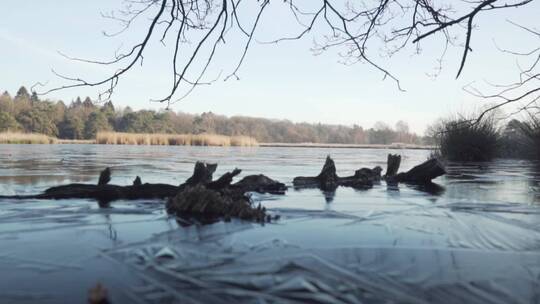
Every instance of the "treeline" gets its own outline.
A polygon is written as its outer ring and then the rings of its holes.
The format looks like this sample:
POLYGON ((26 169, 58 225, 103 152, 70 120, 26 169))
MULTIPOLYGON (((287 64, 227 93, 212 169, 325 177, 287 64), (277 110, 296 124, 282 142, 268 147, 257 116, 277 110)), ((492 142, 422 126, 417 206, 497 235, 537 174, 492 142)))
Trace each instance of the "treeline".
POLYGON ((116 109, 111 101, 97 106, 89 97, 83 99, 79 97, 67 104, 62 101, 41 100, 35 92, 31 93, 22 86, 13 97, 6 91, 0 97, 0 131, 18 131, 39 133, 64 139, 94 139, 98 131, 111 131, 133 133, 151 133, 192 134, 209 133, 232 136, 243 135, 253 137, 259 142, 273 142, 296 143, 306 142, 319 143, 366 144, 389 144, 397 142, 412 144, 424 144, 423 139, 410 131, 407 123, 399 121, 394 128, 382 122, 377 122, 373 128, 365 129, 358 125, 350 126, 302 123, 294 123, 290 121, 238 116, 228 117, 214 114, 210 112, 197 115, 167 111, 158 111, 146 110, 134 111, 129 108, 116 109))

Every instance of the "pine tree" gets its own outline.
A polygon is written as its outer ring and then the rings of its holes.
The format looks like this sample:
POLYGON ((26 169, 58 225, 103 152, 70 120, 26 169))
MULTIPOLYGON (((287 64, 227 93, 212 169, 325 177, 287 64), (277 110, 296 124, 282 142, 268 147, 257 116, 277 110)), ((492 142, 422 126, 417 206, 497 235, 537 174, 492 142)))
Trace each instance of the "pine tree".
POLYGON ((17 92, 17 93, 14 99, 15 101, 26 100, 30 100, 30 94, 29 94, 27 89, 23 86, 21 86, 17 92))
POLYGON ((87 96, 84 100, 82 104, 84 106, 82 107, 89 108, 93 108, 94 106, 94 104, 90 98, 90 97, 87 96))
POLYGON ((30 99, 32 103, 34 103, 40 101, 38 96, 36 92, 34 91, 33 90, 30 98, 30 99))

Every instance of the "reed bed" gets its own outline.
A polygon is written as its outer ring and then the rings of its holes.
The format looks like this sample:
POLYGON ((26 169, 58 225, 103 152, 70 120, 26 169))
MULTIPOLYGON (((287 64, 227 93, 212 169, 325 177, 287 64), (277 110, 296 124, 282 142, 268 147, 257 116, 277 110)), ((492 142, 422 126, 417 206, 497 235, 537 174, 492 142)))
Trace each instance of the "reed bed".
POLYGON ((43 134, 31 133, 10 132, 4 132, 0 133, 0 144, 52 144, 57 143, 57 139, 43 134))
POLYGON ((109 132, 98 132, 96 139, 97 144, 130 145, 179 145, 202 146, 258 146, 257 141, 253 138, 245 136, 229 136, 213 134, 161 134, 133 133, 109 132))

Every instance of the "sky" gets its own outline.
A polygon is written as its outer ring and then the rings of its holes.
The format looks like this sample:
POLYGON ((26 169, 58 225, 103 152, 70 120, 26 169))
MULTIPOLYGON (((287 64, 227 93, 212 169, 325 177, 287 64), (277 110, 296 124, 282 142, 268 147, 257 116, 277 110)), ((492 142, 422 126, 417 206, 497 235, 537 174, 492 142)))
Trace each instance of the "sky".
MULTIPOLYGON (((497 47, 518 47, 520 51, 530 49, 538 43, 521 30, 509 23, 508 20, 531 26, 538 26, 539 0, 522 9, 494 13, 478 19, 467 64, 460 78, 455 79, 462 48, 450 48, 444 60, 442 72, 435 78, 429 76, 438 65, 437 61, 443 49, 440 40, 434 39, 422 44, 422 54, 415 55, 412 47, 390 59, 375 57, 377 61, 396 75, 405 91, 400 91, 392 80, 382 80, 382 74, 366 64, 344 65, 339 63, 339 56, 332 51, 315 56, 310 50, 315 39, 319 39, 324 32, 314 32, 302 40, 277 44, 253 43, 238 74, 241 80, 219 80, 208 86, 201 86, 186 98, 172 106, 171 110, 192 113, 212 112, 229 116, 238 115, 283 119, 301 122, 359 125, 369 129, 379 120, 393 125, 400 120, 406 121, 414 132, 423 133, 426 127, 438 118, 457 112, 472 111, 483 106, 482 102, 462 89, 470 83, 486 88, 486 82, 505 83, 517 80, 516 58, 500 51, 497 47)), ((142 36, 148 20, 144 19, 123 35, 113 38, 105 37, 102 32, 118 30, 118 24, 102 17, 102 13, 118 10, 123 2, 119 0, 95 0, 91 1, 50 0, 46 1, 1 1, 0 6, 0 89, 14 94, 21 85, 29 87, 38 82, 44 83, 49 88, 66 83, 54 76, 51 69, 64 74, 90 79, 99 79, 111 72, 112 68, 67 60, 59 52, 76 57, 100 60, 112 58, 116 49, 121 46, 125 48, 142 36)), ((145 58, 144 64, 122 79, 112 99, 116 106, 129 106, 134 109, 163 109, 165 105, 150 101, 167 95, 171 79, 169 60, 170 46, 154 43, 145 58)), ((256 34, 257 41, 272 40, 280 35, 293 33, 294 25, 284 9, 281 1, 275 1, 261 18, 261 26, 256 34)), ((233 35, 208 71, 209 77, 231 73, 242 51, 242 46, 233 35)), ((97 96, 96 88, 79 88, 51 93, 45 97, 54 100, 61 99, 68 102, 78 96, 97 96)))

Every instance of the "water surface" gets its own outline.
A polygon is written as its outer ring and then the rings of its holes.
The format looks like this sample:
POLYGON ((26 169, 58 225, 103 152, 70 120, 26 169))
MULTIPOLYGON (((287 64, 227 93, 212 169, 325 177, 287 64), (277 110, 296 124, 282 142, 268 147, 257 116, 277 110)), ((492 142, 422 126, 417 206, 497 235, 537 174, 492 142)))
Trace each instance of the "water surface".
MULTIPOLYGON (((435 180, 436 185, 425 187, 403 185, 387 186, 384 182, 367 190, 340 188, 333 195, 316 190, 289 190, 286 196, 254 195, 254 199, 282 217, 277 223, 262 225, 237 221, 183 227, 165 213, 162 201, 114 202, 111 208, 100 209, 95 202, 82 200, 44 201, 0 201, 0 299, 9 303, 34 303, 83 302, 88 289, 99 281, 107 287, 113 302, 166 303, 228 302, 237 301, 257 302, 382 303, 394 302, 479 303, 540 303, 540 167, 537 163, 512 160, 498 160, 488 163, 448 164, 448 174, 435 180)), ((297 148, 229 148, 207 147, 66 145, 0 145, 0 193, 5 194, 31 194, 59 184, 75 182, 96 183, 99 172, 108 165, 113 171, 112 184, 130 184, 137 174, 146 182, 181 183, 190 176, 196 160, 219 163, 217 176, 236 167, 243 169, 241 176, 261 173, 290 185, 294 176, 318 174, 328 153, 334 158, 340 176, 350 175, 362 167, 385 166, 387 153, 400 153, 403 157, 401 170, 406 170, 427 159, 430 151, 412 150, 297 148)))

